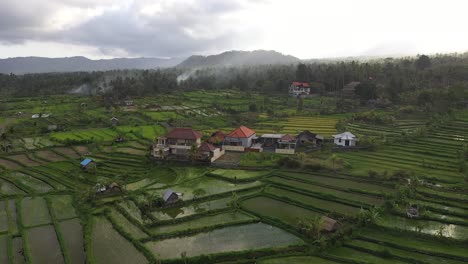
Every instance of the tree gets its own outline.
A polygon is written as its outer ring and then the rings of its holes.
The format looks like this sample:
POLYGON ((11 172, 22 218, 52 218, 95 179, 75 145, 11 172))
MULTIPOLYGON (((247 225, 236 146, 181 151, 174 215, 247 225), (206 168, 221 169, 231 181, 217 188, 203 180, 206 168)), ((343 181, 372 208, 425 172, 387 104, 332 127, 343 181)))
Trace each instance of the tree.
POLYGON ((365 102, 371 99, 376 99, 377 91, 377 87, 374 81, 364 81, 355 87, 355 94, 359 97, 362 102, 365 102))
POLYGON ((423 70, 430 67, 431 65, 431 59, 426 55, 420 55, 416 61, 415 62, 415 67, 419 70, 423 70))
POLYGON ((192 162, 194 162, 196 160, 198 152, 198 148, 196 144, 193 144, 189 150, 188 149, 189 155, 189 156, 192 162))
POLYGON ((193 192, 193 199, 197 199, 197 198, 201 197, 206 194, 206 191, 204 189, 200 188, 196 189, 193 192))
POLYGON ((335 173, 336 173, 338 166, 339 165, 343 163, 343 161, 344 160, 340 159, 335 153, 331 155, 329 159, 332 163, 332 168, 334 172, 335 173))
POLYGON ((368 210, 361 208, 357 216, 358 222, 361 226, 365 226, 371 224, 373 224, 380 219, 381 213, 381 209, 380 209, 376 207, 373 207, 368 210))
POLYGON ((298 228, 300 232, 306 235, 306 236, 315 240, 320 240, 321 236, 321 232, 323 228, 324 223, 324 219, 322 216, 318 215, 313 217, 299 220, 298 223, 298 228))
POLYGON ((235 211, 239 210, 240 208, 239 198, 236 192, 234 190, 232 193, 231 199, 229 203, 229 205, 235 209, 235 211))
POLYGON ((303 100, 302 96, 299 96, 297 99, 297 109, 298 111, 302 111, 303 110, 304 98, 303 100))
POLYGON ((298 64, 296 71, 296 80, 302 82, 307 82, 308 80, 307 66, 305 64, 301 63, 302 64, 298 64))

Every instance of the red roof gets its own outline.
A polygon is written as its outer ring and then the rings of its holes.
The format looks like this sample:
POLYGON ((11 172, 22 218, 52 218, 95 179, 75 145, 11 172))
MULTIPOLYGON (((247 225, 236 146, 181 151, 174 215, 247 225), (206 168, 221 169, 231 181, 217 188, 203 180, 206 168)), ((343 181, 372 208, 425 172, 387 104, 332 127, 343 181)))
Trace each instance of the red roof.
POLYGON ((208 140, 209 143, 219 143, 224 141, 225 136, 221 131, 218 131, 214 132, 208 140))
POLYGON ((302 87, 309 87, 309 84, 304 82, 293 82, 292 85, 302 87))
POLYGON ((208 143, 204 142, 205 143, 202 143, 200 147, 199 146, 198 151, 203 152, 213 152, 215 149, 216 148, 212 145, 208 143))
POLYGON ((247 138, 255 134, 255 131, 254 131, 249 128, 245 126, 240 126, 240 127, 231 132, 227 135, 227 137, 238 138, 247 138))
POLYGON ((175 128, 165 136, 166 138, 179 139, 189 139, 196 140, 202 137, 203 136, 199 133, 190 128, 175 128))
POLYGON ((281 139, 281 141, 288 142, 294 141, 295 139, 294 137, 288 134, 284 135, 281 139))

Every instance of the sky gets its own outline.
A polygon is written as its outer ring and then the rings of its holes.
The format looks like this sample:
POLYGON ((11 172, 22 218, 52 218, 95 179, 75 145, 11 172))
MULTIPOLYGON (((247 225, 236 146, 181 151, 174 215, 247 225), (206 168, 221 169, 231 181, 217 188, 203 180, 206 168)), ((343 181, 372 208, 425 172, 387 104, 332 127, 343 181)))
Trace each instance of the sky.
POLYGON ((354 56, 388 56, 464 52, 468 51, 468 0, 274 0, 46 0, 0 0, 0 58, 33 56, 56 57, 84 56, 94 59, 122 57, 186 57, 194 54, 205 55, 215 54, 229 50, 274 50, 303 59, 354 56))

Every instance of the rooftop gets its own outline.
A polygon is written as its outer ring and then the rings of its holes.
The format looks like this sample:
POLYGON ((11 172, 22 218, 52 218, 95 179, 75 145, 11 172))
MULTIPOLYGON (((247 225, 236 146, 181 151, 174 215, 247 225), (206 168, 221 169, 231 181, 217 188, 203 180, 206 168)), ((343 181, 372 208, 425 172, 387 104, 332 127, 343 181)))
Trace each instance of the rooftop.
POLYGON ((213 152, 215 149, 216 148, 212 145, 206 142, 205 142, 203 143, 202 143, 200 147, 198 149, 199 151, 204 152, 213 152))
POLYGON ((167 189, 163 196, 164 201, 167 201, 170 197, 172 194, 176 194, 177 195, 172 189, 168 189, 168 191, 167 189))
POLYGON ((309 87, 309 83, 303 82, 293 82, 292 84, 293 86, 304 87, 309 87))
POLYGON ((83 160, 80 164, 82 166, 86 166, 92 162, 93 162, 91 159, 87 158, 83 160))
POLYGON ((190 128, 176 128, 174 129, 165 135, 166 138, 179 139, 191 139, 196 140, 202 137, 202 135, 196 131, 190 128))
POLYGON ((248 138, 256 133, 256 132, 245 126, 240 126, 240 127, 234 130, 227 135, 227 137, 238 138, 248 138))
POLYGON ((286 135, 282 134, 264 134, 260 137, 265 138, 269 138, 280 139, 284 136, 286 135))
POLYGON ((350 132, 345 132, 340 134, 334 135, 332 136, 335 138, 339 138, 344 140, 348 140, 355 139, 356 137, 355 135, 350 132))

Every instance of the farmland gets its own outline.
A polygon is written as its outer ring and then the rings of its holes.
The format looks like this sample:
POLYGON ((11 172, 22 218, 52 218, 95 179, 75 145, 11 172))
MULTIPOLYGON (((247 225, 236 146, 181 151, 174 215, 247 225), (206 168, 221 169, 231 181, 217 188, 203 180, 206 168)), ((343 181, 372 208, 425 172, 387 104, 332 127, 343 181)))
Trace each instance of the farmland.
POLYGON ((14 147, 8 152, 0 152, 0 263, 205 263, 463 263, 468 261, 466 250, 468 238, 468 198, 466 190, 466 146, 462 143, 468 140, 468 121, 462 113, 432 125, 421 115, 399 117, 391 124, 372 124, 349 119, 351 114, 320 114, 318 98, 305 98, 305 112, 298 112, 294 101, 282 102, 282 97, 255 96, 236 91, 222 92, 190 91, 178 96, 167 95, 155 98, 135 98, 135 111, 125 111, 116 107, 106 108, 94 97, 66 96, 49 98, 47 107, 53 116, 32 121, 27 115, 15 117, 14 113, 20 110, 28 114, 38 111, 44 103, 40 100, 21 98, 7 103, 0 120, 14 129, 1 143, 9 142, 14 147), (343 127, 361 137, 363 147, 348 151, 337 150, 327 141, 324 146, 286 157, 275 153, 247 153, 238 155, 239 159, 235 166, 158 162, 148 157, 150 144, 173 127, 191 126, 199 130, 205 140, 216 130, 227 132, 241 124, 247 125, 259 134, 276 133, 296 135, 305 129, 328 138, 341 131, 343 127), (334 232, 313 232, 313 221, 325 216, 339 222, 339 229, 334 232), (168 189, 181 194, 181 201, 169 206, 161 206, 156 203, 168 189), (115 184, 121 187, 119 191, 104 193, 96 192, 96 185, 115 184), (412 204, 419 205, 420 217, 411 219, 406 216, 406 208, 412 204), (84 157, 95 161, 96 167, 88 172, 79 166, 84 157), (248 109, 250 104, 257 104, 259 109, 277 108, 274 113, 263 111, 253 112, 248 109), (284 160, 297 161, 296 166, 280 165, 284 160), (211 106, 220 100, 226 104, 216 109, 211 106), (88 108, 76 110, 81 102, 87 102, 88 108), (50 124, 58 125, 58 130, 47 131, 50 124), (110 117, 119 118, 118 124, 111 124, 110 117), (124 142, 116 142, 116 137, 122 137, 124 142))

